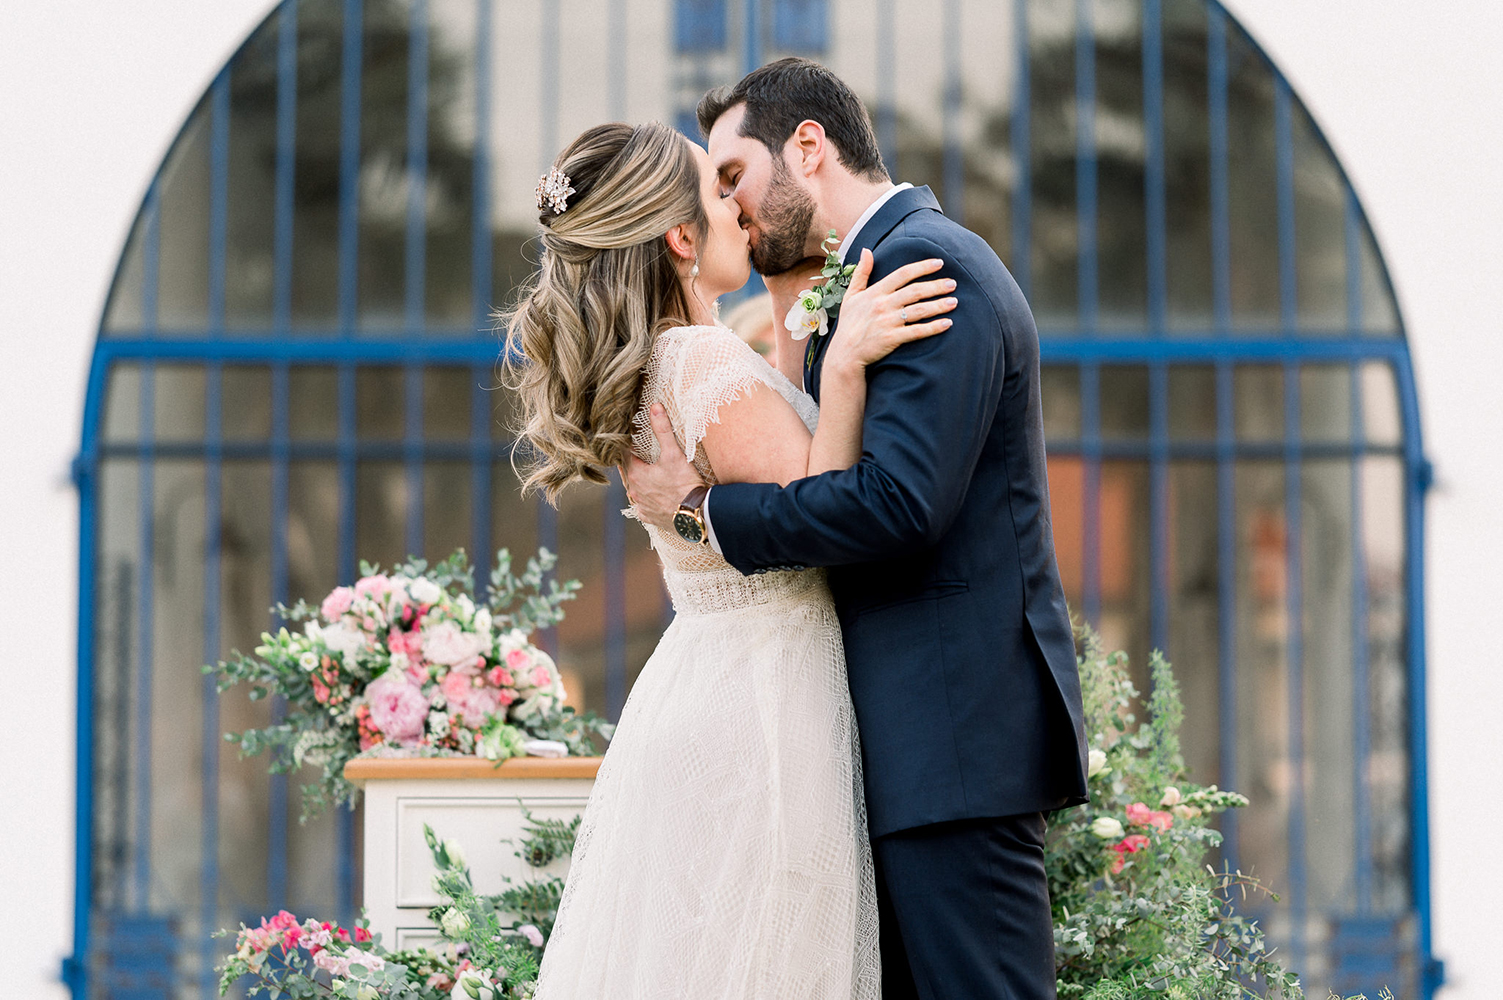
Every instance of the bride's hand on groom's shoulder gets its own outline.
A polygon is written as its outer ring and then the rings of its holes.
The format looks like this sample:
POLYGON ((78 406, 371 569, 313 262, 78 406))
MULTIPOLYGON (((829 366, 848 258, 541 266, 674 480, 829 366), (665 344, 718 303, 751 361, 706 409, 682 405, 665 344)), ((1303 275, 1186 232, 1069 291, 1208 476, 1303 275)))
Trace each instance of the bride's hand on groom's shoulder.
POLYGON ((673 518, 684 498, 697 487, 703 484, 699 474, 686 458, 674 435, 671 424, 662 404, 656 402, 649 410, 651 425, 659 445, 659 457, 656 463, 645 462, 633 454, 620 470, 631 502, 641 520, 666 532, 673 532, 673 518))
POLYGON ((951 279, 929 277, 942 269, 945 261, 934 257, 903 265, 868 287, 874 261, 871 251, 863 249, 847 290, 839 306, 839 320, 824 365, 826 371, 856 378, 864 377, 865 369, 908 342, 940 334, 953 324, 945 314, 956 308, 957 300, 952 294, 957 284, 951 279))

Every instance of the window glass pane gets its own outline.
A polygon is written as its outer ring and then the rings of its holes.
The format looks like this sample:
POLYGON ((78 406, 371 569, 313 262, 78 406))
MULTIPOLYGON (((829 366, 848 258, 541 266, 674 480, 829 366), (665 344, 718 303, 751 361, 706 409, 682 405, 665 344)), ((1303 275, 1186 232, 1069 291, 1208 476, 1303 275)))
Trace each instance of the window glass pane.
POLYGON ((1361 274, 1361 284, 1363 332, 1368 335, 1382 337, 1393 337, 1399 335, 1399 321, 1393 291, 1381 263, 1375 239, 1370 227, 1364 218, 1362 223, 1359 247, 1361 274))
POLYGON ((1147 437, 1149 430, 1149 375, 1145 366, 1123 366, 1107 365, 1100 368, 1100 404, 1102 437, 1107 440, 1142 439, 1147 437))
POLYGON ((1216 372, 1212 365, 1174 365, 1168 369, 1168 419, 1170 440, 1214 440, 1217 434, 1216 372))
MULTIPOLYGON (((269 463, 228 461, 223 465, 220 569, 220 657, 228 656, 232 649, 253 650, 259 643, 259 635, 270 626, 271 586, 271 473, 269 463)), ((270 851, 270 781, 266 756, 242 757, 231 744, 223 744, 218 757, 220 901, 227 920, 237 921, 241 907, 259 911, 270 908, 267 877, 270 851)), ((228 733, 272 724, 271 699, 252 701, 243 685, 217 696, 218 728, 228 733)), ((308 595, 311 601, 323 595, 308 595)))
MULTIPOLYGON (((1227 776, 1229 787, 1249 797, 1250 806, 1238 812, 1241 870, 1256 872, 1273 892, 1288 892, 1288 825, 1291 766, 1288 755, 1288 565, 1284 470, 1282 463, 1238 461, 1234 476, 1236 515, 1236 576, 1237 774, 1227 776)), ((1286 928, 1287 902, 1276 905, 1271 934, 1286 928)))
POLYGON ((359 208, 359 274, 357 283, 358 321, 361 331, 393 336, 400 332, 404 315, 406 217, 410 176, 407 169, 409 26, 409 3, 371 4, 364 6, 361 81, 360 161, 358 188, 359 208))
POLYGON ((1045 437, 1049 441, 1077 440, 1081 434, 1079 369, 1075 366, 1048 365, 1041 367, 1041 394, 1045 437))
POLYGON ((104 404, 103 438, 106 443, 136 441, 140 434, 142 365, 131 362, 120 362, 112 366, 107 380, 104 404))
POLYGON ((465 330, 471 326, 474 313, 472 260, 476 129, 475 19, 478 5, 471 0, 431 0, 428 5, 430 41, 428 85, 427 178, 425 189, 426 221, 425 317, 429 326, 465 330))
POLYGON ((336 368, 321 366, 296 366, 289 371, 289 435, 294 440, 332 442, 338 435, 339 389, 336 368))
POLYGON ((430 440, 455 441, 468 440, 471 432, 472 393, 479 391, 473 369, 447 366, 426 368, 423 373, 423 435, 430 440))
POLYGON ((1235 422, 1235 436, 1240 441, 1272 441, 1282 439, 1284 432, 1284 370, 1275 365, 1243 365, 1236 368, 1233 375, 1235 422))
POLYGON ((1171 533, 1170 549, 1161 555, 1168 560, 1168 655, 1175 669, 1185 707, 1182 746, 1191 777, 1196 783, 1226 785, 1219 772, 1220 732, 1219 691, 1219 605, 1218 495, 1216 466, 1208 462, 1174 462, 1169 467, 1168 519, 1171 533))
POLYGON ((1313 912, 1350 912, 1355 908, 1354 873, 1355 834, 1354 789, 1360 773, 1354 764, 1353 646, 1352 463, 1343 460, 1307 462, 1302 466, 1301 487, 1302 502, 1301 535, 1303 586, 1303 680, 1307 827, 1308 901, 1313 912))
POLYGON ((1373 816, 1371 833, 1374 856, 1374 905, 1388 913, 1404 912, 1411 904, 1410 866, 1408 713, 1406 636, 1408 617, 1405 582, 1403 466, 1397 457, 1369 457, 1362 462, 1363 534, 1367 572, 1367 634, 1372 744, 1372 756, 1367 766, 1371 788, 1373 816))
POLYGON ((1142 0, 1093 0, 1096 86, 1095 135, 1097 162, 1097 240, 1100 325, 1107 330, 1143 330, 1147 323, 1147 238, 1144 195, 1146 146, 1143 115, 1142 42, 1142 0))
POLYGON ((486 370, 481 375, 481 384, 485 386, 491 415, 490 426, 492 438, 497 441, 510 442, 523 424, 523 413, 520 398, 515 392, 499 385, 500 375, 486 370))
POLYGON ((1308 335, 1338 335, 1347 327, 1345 218, 1346 198, 1345 185, 1333 156, 1301 102, 1296 97, 1291 115, 1295 173, 1295 234, 1298 327, 1308 335))
POLYGON ((287 528, 288 597, 294 601, 300 598, 320 600, 339 583, 338 542, 342 511, 337 466, 331 461, 296 461, 288 464, 289 506, 287 528))
MULTIPOLYGON (((964 199, 955 218, 987 241, 1015 274, 1019 263, 1012 236, 1014 190, 1017 182, 1012 143, 1016 80, 1015 55, 1017 45, 1010 5, 999 10, 990 0, 963 0, 946 8, 947 15, 958 18, 959 24, 945 26, 956 37, 960 55, 961 88, 958 130, 963 140, 964 199)), ((946 192, 943 203, 947 214, 956 211, 954 194, 946 192)))
POLYGON ((1073 0, 1025 0, 1028 4, 1030 63, 1030 152, 1032 251, 1029 302, 1041 328, 1070 328, 1078 322, 1078 242, 1076 204, 1075 17, 1073 0))
POLYGON ((163 333, 200 334, 208 327, 209 205, 209 145, 210 101, 207 94, 198 104, 165 161, 160 178, 160 244, 158 326, 163 333))
POLYGON ((292 323, 306 333, 334 334, 338 327, 339 209, 341 123, 340 117, 343 5, 328 2, 298 4, 296 160, 294 190, 292 323))
POLYGON ((225 440, 242 440, 261 441, 270 440, 272 425, 272 382, 270 368, 230 365, 222 369, 222 432, 225 440))
POLYGON ((472 493, 471 468, 467 462, 427 462, 423 467, 423 534, 421 555, 431 561, 442 559, 458 548, 463 548, 473 556, 472 525, 472 493))
POLYGON ((1305 365, 1300 368, 1300 414, 1303 439, 1309 441, 1347 441, 1351 439, 1352 425, 1351 414, 1352 368, 1346 365, 1305 365))
POLYGON ((1130 672, 1139 691, 1145 694, 1150 690, 1148 659, 1151 641, 1149 631, 1151 603, 1149 485, 1148 468, 1145 462, 1107 461, 1101 466, 1100 541, 1101 634, 1107 650, 1124 649, 1130 656, 1130 672))
POLYGON ((145 242, 146 216, 144 212, 137 216, 130 232, 115 279, 110 289, 102 328, 105 335, 121 335, 138 333, 143 325, 144 246, 145 242))
POLYGON ((154 406, 155 436, 158 441, 170 442, 203 441, 205 433, 205 394, 206 382, 204 369, 196 365, 162 364, 155 368, 154 406))
POLYGON ((1057 564, 1067 601, 1074 611, 1081 611, 1083 604, 1084 464, 1079 457, 1055 454, 1050 456, 1047 463, 1051 520, 1057 564))
POLYGON ((1372 361, 1362 364, 1363 435, 1368 445, 1397 446, 1402 442, 1402 420, 1398 400, 1396 380, 1392 367, 1387 362, 1372 361))
POLYGON ((390 366, 365 366, 356 372, 356 419, 357 433, 360 438, 394 441, 403 439, 406 422, 405 416, 405 369, 390 366))
POLYGON ((1250 332, 1266 332, 1278 328, 1280 307, 1277 194, 1273 101, 1274 79, 1268 64, 1242 29, 1228 19, 1227 33, 1228 83, 1228 184, 1231 248, 1231 293, 1234 328, 1250 332))
POLYGON ((537 552, 538 541, 537 525, 541 501, 537 495, 522 496, 519 477, 514 473, 508 457, 504 457, 492 465, 491 550, 508 549, 518 570, 537 552))
POLYGON ((1209 118, 1205 4, 1199 0, 1166 0, 1163 4, 1164 154, 1166 185, 1166 284, 1169 327, 1170 331, 1209 330, 1212 324, 1209 118))
POLYGON ((406 535, 406 521, 409 498, 407 477, 403 465, 397 462, 365 461, 356 465, 355 527, 355 554, 357 563, 362 560, 388 568, 404 560, 409 554, 406 535))
POLYGON ((275 192, 277 149, 277 48, 282 12, 276 11, 253 33, 230 66, 230 104, 225 289, 225 326, 229 329, 267 330, 271 327, 275 261, 275 192))

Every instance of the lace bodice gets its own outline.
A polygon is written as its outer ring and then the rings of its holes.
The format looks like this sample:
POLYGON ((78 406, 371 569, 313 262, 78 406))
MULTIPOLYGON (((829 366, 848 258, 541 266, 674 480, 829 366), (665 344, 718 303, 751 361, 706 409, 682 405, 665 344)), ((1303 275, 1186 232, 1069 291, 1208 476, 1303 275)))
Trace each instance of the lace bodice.
MULTIPOLYGON (((718 326, 688 326, 669 329, 658 337, 644 380, 641 407, 634 418, 633 449, 643 460, 656 461, 659 449, 646 411, 654 403, 663 403, 678 442, 705 482, 712 485, 719 482, 701 444, 710 424, 719 422, 719 409, 758 382, 777 391, 792 407, 812 433, 818 421, 818 408, 811 399, 727 328, 718 326)), ((802 593, 820 582, 822 574, 781 572, 749 577, 742 575, 709 547, 684 541, 676 534, 645 525, 652 544, 660 556, 668 589, 677 612, 704 613, 756 605, 802 593)))

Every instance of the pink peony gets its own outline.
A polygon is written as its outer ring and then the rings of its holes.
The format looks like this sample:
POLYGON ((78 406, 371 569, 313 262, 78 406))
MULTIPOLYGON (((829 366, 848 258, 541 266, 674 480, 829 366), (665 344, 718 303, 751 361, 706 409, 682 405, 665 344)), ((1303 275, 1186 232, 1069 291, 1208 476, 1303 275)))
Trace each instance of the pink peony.
POLYGON ((515 702, 518 696, 515 691, 509 688, 502 688, 497 693, 498 702, 503 706, 509 706, 515 702))
POLYGON ((1150 826, 1162 832, 1168 830, 1173 824, 1173 818, 1169 812, 1149 809, 1144 803, 1138 802, 1128 806, 1126 810, 1126 815, 1130 824, 1141 826, 1150 826))
POLYGON ((462 631, 458 625, 451 622, 441 622, 423 629, 422 646, 422 656, 431 662, 451 666, 469 663, 482 653, 484 646, 484 639, 474 633, 462 631))
POLYGON ((551 674, 549 670, 546 666, 540 665, 533 668, 532 677, 534 686, 539 687, 547 687, 551 682, 551 674))
POLYGON ((523 649, 514 650, 507 654, 506 661, 508 666, 514 671, 520 673, 525 670, 529 663, 529 656, 523 649))
POLYGON ((390 578, 382 574, 362 578, 357 581, 354 587, 354 594, 359 595, 366 595, 377 597, 389 593, 393 588, 390 578))
POLYGON ((498 704, 497 690, 487 687, 476 687, 469 676, 452 671, 442 681, 440 687, 452 711, 458 712, 466 726, 474 728, 483 724, 487 716, 495 712, 498 704))
POLYGON ((370 710, 370 720, 391 742, 412 744, 418 742, 423 736, 425 720, 430 706, 420 689, 399 672, 389 671, 371 683, 366 692, 370 710))
POLYGON ((351 608, 355 594, 350 587, 338 587, 327 596, 322 603, 320 613, 325 620, 332 623, 351 608))

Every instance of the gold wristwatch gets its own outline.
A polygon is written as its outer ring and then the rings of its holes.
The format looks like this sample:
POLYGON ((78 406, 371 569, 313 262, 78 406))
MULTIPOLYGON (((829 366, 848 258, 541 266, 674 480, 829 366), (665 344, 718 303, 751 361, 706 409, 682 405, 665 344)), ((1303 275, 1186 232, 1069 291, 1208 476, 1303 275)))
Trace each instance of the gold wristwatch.
POLYGON ((709 490, 708 486, 701 485, 690 492, 681 503, 673 519, 673 525, 679 536, 691 543, 709 546, 709 532, 703 513, 704 502, 709 490))

